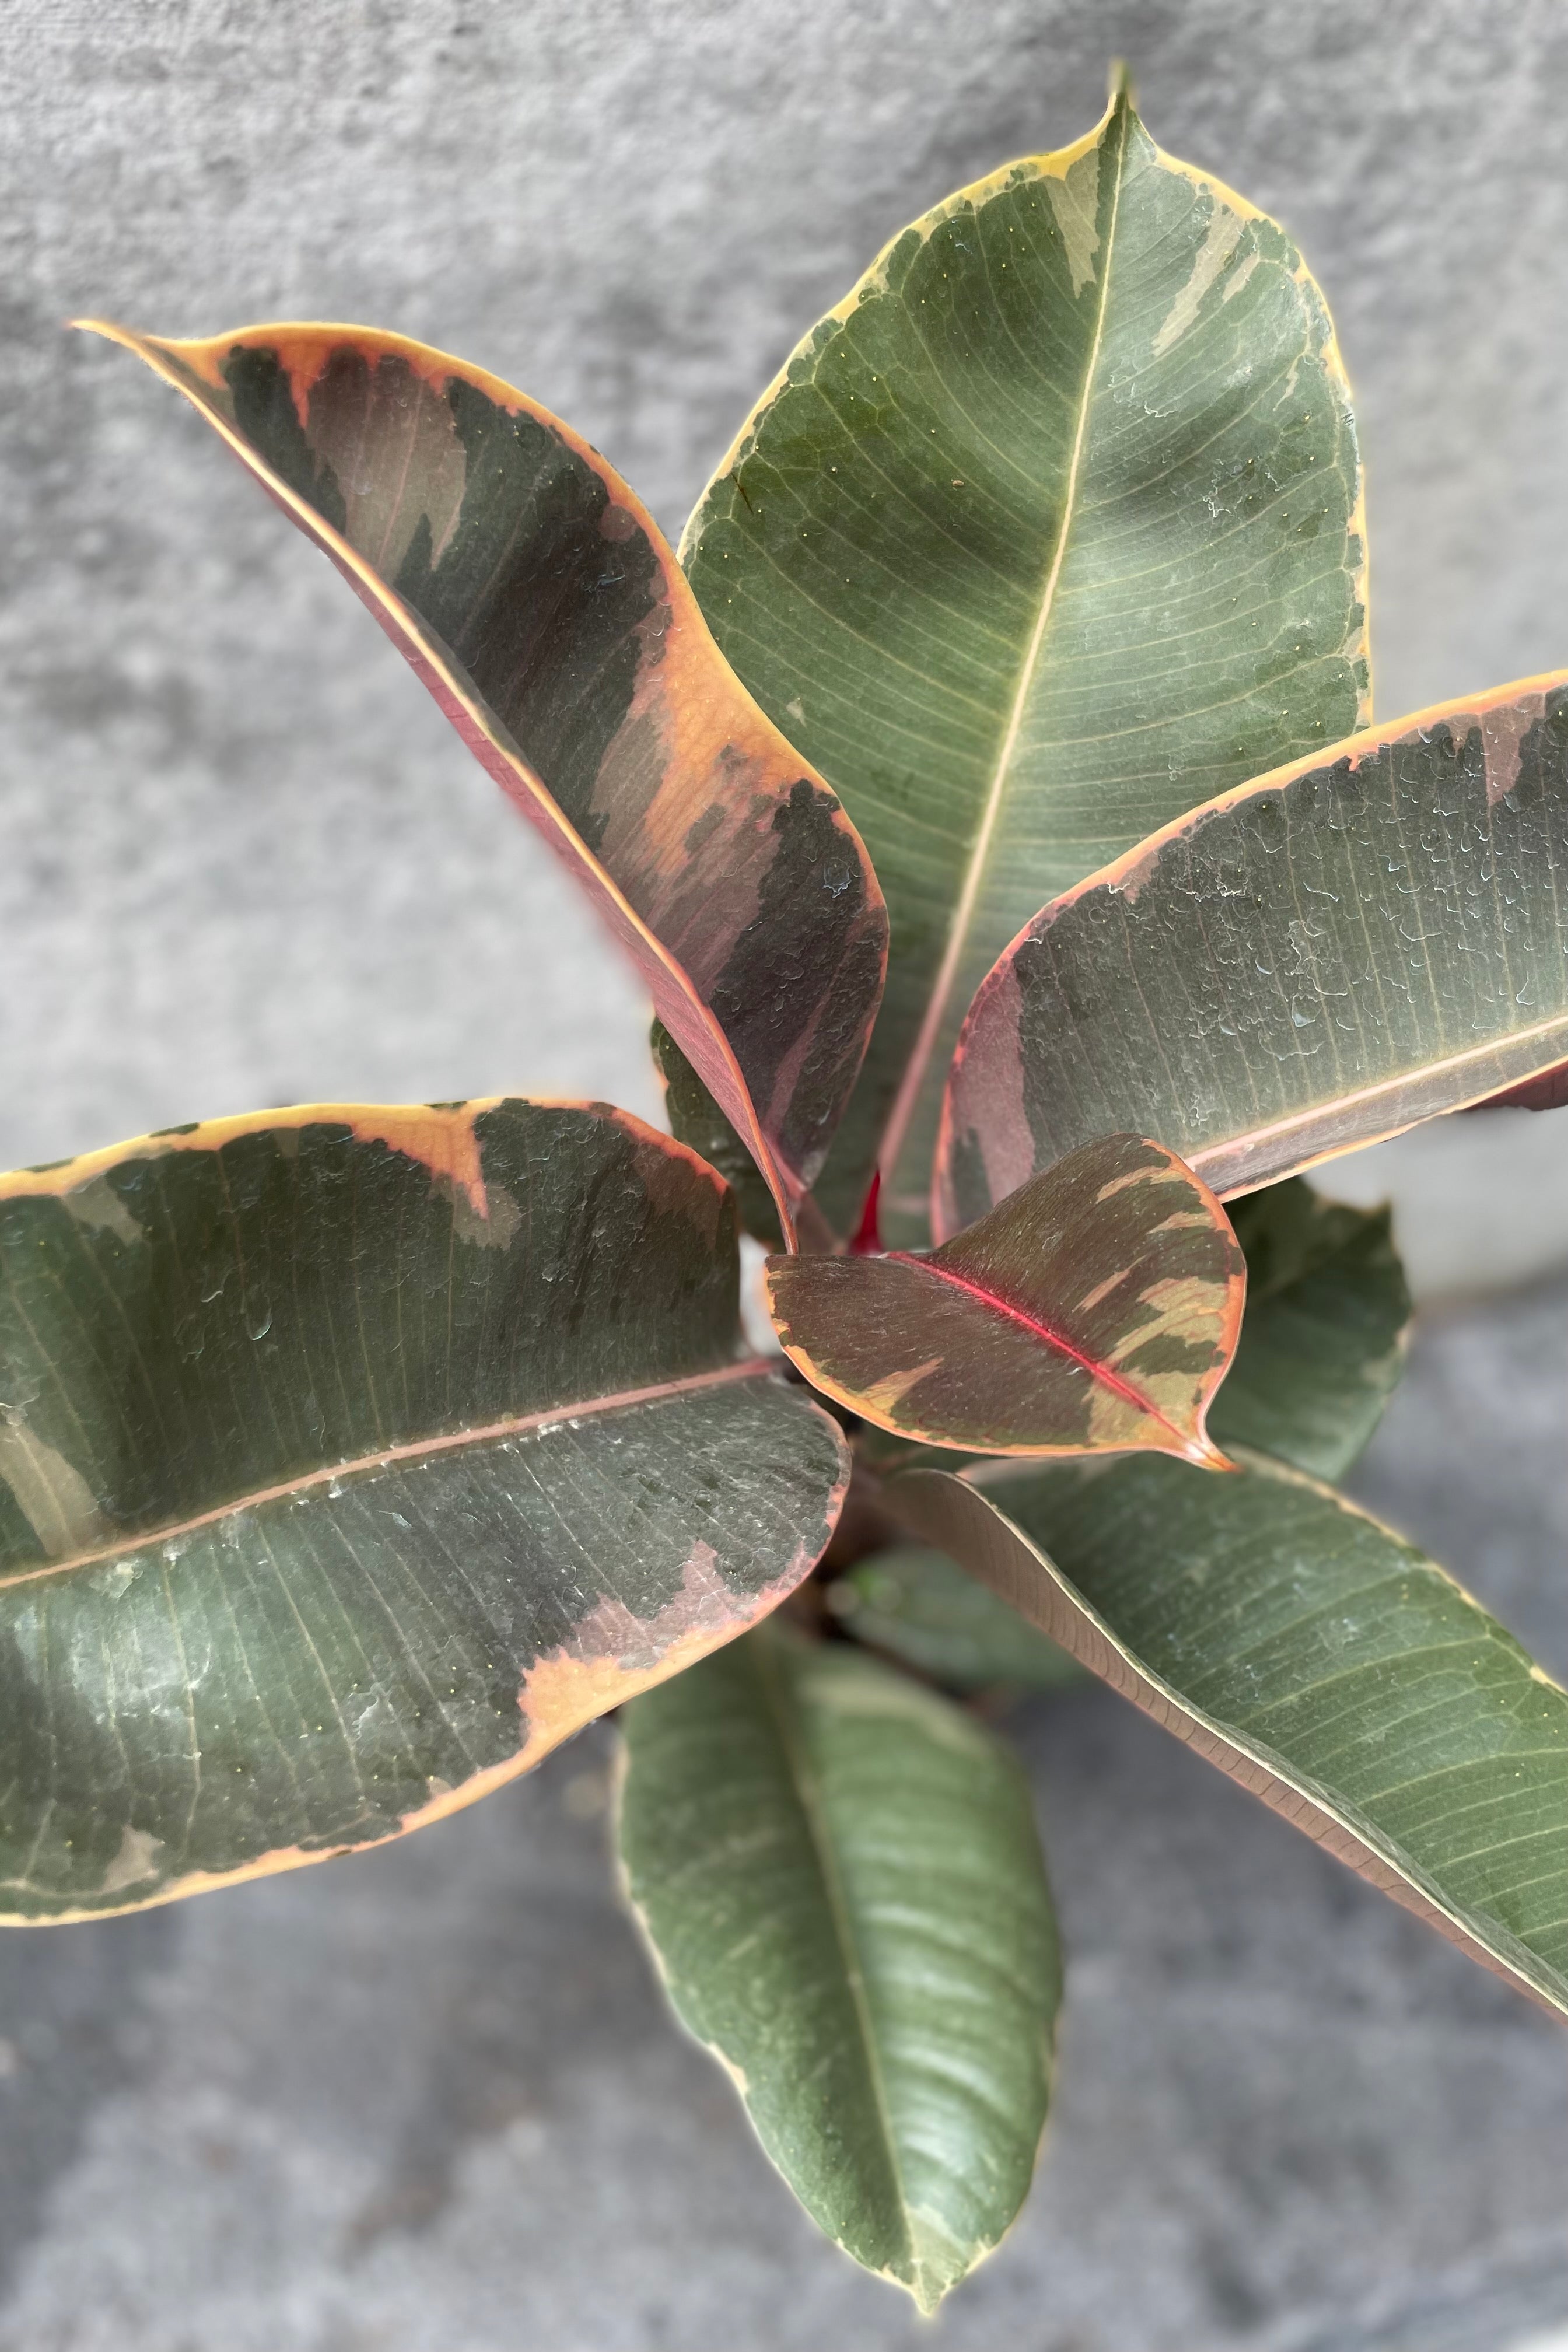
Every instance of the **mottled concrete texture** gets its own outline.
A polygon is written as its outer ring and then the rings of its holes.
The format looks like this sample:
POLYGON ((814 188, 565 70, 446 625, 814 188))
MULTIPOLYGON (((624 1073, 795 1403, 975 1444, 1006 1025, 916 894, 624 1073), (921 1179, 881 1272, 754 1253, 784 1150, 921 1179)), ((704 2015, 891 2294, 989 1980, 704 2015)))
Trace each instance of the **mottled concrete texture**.
MULTIPOLYGON (((5 551, 0 560, 0 1161, 47 1158, 179 1118, 288 1100, 569 1088, 653 1108, 637 992, 363 614, 174 399, 122 354, 59 331, 81 309, 184 333, 285 313, 367 319, 456 348, 514 378, 590 433, 675 527, 757 387, 890 231, 958 182, 1089 126, 1113 52, 1131 58, 1154 134, 1281 215, 1334 303, 1365 426, 1382 711, 1567 662, 1568 15, 1546 0, 7 0, 0 11, 5 551)), ((1568 2326, 1568 2040, 1104 1695, 1080 1693, 1023 1718, 1073 1956, 1061 2097, 1047 2165, 1018 2234, 930 2334, 813 2237, 752 2146, 727 2085, 670 2031, 610 1895, 601 1847, 605 1738, 584 1741, 527 1785, 399 1850, 119 1924, 0 1940, 0 2352, 765 2352, 827 2344, 1071 2352, 1494 2352, 1568 2326)), ((1565 1296, 1435 1320, 1366 1476, 1368 1492, 1478 1585, 1561 1670, 1568 1664, 1561 1442, 1568 1403, 1565 1296)), ((1468 1121, 1394 1155, 1426 1289, 1447 1293, 1568 1256, 1568 1119, 1468 1121)))

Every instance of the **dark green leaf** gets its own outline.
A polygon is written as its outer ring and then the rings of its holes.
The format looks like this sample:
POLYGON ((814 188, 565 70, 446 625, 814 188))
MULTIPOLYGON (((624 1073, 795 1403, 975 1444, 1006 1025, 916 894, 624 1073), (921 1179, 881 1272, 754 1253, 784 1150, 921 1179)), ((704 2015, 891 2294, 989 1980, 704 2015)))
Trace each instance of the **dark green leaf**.
MULTIPOLYGON (((995 958, 1040 906, 1187 808, 1352 730, 1365 714, 1364 577, 1359 468, 1346 386, 1323 301, 1289 239, 1239 196, 1153 145, 1121 92, 1096 130, 1064 152, 1013 163, 912 224, 801 343, 748 421, 689 525, 681 557, 720 644, 772 718, 838 791, 874 857, 893 921, 888 989, 867 1066, 820 1190, 832 1222, 847 1232, 879 1156, 886 1235, 905 1246, 922 1242, 942 1086, 966 1004, 995 958)), ((1111 1118, 1097 1129, 1148 1131, 1142 1118, 1111 1118)))
POLYGON ((1471 1955, 1555 2010, 1568 2014, 1568 1696, 1441 1569, 1331 1491, 1258 1456, 1236 1478, 1205 1478, 1178 1463, 1145 1458, 1049 1470, 997 1463, 957 1475, 916 1469, 889 1483, 885 1497, 916 1533, 940 1544, 1126 1696, 1471 1955))
POLYGON ((681 1147, 605 1107, 503 1102, 426 1108, 310 1108, 186 1129, 0 1182, 0 1908, 30 1920, 123 1909, 374 1843, 472 1801, 591 1718, 742 1631, 808 1573, 836 1523, 847 1465, 828 1417, 738 1351, 734 1204, 717 1176, 681 1147))
POLYGON ((1331 1482, 1341 1479, 1366 1444, 1400 1376, 1412 1304, 1385 1208, 1369 1212, 1321 1198, 1302 1179, 1293 1179, 1241 1199, 1231 1209, 1231 1222, 1247 1261, 1247 1305, 1236 1357, 1209 1414, 1211 1433, 1221 1444, 1251 1447, 1331 1482))
POLYGON ((618 1838, 629 1892, 683 2022, 719 2056, 740 2087, 764 2147, 818 2225, 865 2266, 905 2285, 926 2312, 1002 2237, 1028 2189, 1046 2112, 1060 1963, 1027 1787, 1011 1757, 973 1717, 845 1645, 818 1646, 771 1626, 627 1708, 618 1838))

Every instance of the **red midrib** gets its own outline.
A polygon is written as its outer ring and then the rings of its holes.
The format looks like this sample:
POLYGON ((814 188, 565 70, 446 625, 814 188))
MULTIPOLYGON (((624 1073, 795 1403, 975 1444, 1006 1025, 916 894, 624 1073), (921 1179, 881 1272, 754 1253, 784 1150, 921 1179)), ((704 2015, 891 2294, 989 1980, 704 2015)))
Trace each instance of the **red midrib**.
POLYGON ((1057 1328, 981 1286, 927 1258, 900 1251, 886 1252, 886 1259, 910 1266, 969 1296, 1009 1319, 1075 1363, 1105 1388, 1167 1428, 1185 1450, 1192 1442, 1142 1391, 1108 1367, 1085 1354, 1057 1328))

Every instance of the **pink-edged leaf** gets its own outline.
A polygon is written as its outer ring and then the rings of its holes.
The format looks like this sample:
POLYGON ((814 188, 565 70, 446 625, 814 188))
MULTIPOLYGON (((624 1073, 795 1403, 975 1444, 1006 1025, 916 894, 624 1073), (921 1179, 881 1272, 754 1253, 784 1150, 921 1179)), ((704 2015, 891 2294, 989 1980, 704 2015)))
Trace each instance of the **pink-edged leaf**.
POLYGON ((1047 906, 1010 945, 974 997, 950 1073, 933 1201, 937 1230, 949 1233, 1097 1132, 1136 1127, 1175 1149, 1222 1198, 1246 1192, 1440 1115, 1542 1081, 1568 1052, 1568 672, 1554 673, 1375 727, 1211 802, 1047 906))
POLYGON ((355 326, 270 323, 202 341, 169 341, 86 321, 132 350, 191 401, 279 504, 345 574, 484 765, 583 881, 647 982, 659 1016, 758 1161, 792 1236, 795 1209, 820 1166, 864 1053, 882 985, 888 923, 865 849, 835 796, 755 705, 717 647, 668 544, 619 475, 561 421, 498 378, 422 344, 355 326))
POLYGON ((1127 1135, 1100 1139, 1021 1188, 998 1209, 930 1255, 773 1257, 766 1269, 770 1306, 782 1345, 815 1386, 875 1424, 913 1441, 994 1454, 1050 1454, 1148 1447, 1216 1467, 1224 1462, 1205 1433, 1205 1413, 1235 1351, 1245 1295, 1245 1262, 1223 1213, 1208 1190, 1163 1148, 1127 1135))
POLYGON ((605 1105, 513 1100, 437 1106, 319 1105, 196 1125, 0 1181, 0 1920, 43 1920, 128 1909, 365 1847, 440 1818, 518 1775, 591 1719, 741 1634, 805 1579, 836 1528, 850 1467, 840 1431, 765 1359, 742 1359, 735 1202, 721 1178, 686 1148, 605 1105))

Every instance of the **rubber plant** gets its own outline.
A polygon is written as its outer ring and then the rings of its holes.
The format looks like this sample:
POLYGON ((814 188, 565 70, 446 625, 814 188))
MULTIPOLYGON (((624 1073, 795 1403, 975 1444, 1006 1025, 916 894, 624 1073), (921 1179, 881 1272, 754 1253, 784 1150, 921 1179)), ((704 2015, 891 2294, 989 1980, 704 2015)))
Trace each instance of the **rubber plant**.
POLYGON ((184 395, 371 608, 485 765, 590 893, 647 982, 675 1137, 600 1104, 519 1099, 395 1108, 326 1105, 191 1126, 9 1178, 0 1189, 3 1898, 18 1923, 103 1916, 368 1846, 466 1804, 618 1707, 625 1885, 679 2014, 730 2070, 768 2152, 825 2231, 930 2310, 1003 2235, 1027 2190, 1047 2113, 1061 1972, 1044 1865, 1022 1776, 974 1691, 1051 1689, 1088 1668, 1528 1995, 1568 2011, 1568 1696, 1446 1574, 1336 1491, 1397 1378, 1409 1303, 1386 1220, 1319 1198, 1301 1171, 1423 1119, 1497 1097, 1552 1101, 1568 1053, 1568 672, 1371 725, 1361 474, 1348 392, 1324 301, 1287 236, 1241 198, 1152 143, 1122 79, 1088 137, 962 190, 903 232, 786 362, 700 499, 677 559, 632 491, 568 426, 483 371, 390 333, 285 323, 183 342, 104 327, 184 395), (741 1224, 763 1240, 777 1353, 749 1351, 738 1320, 741 1224))

